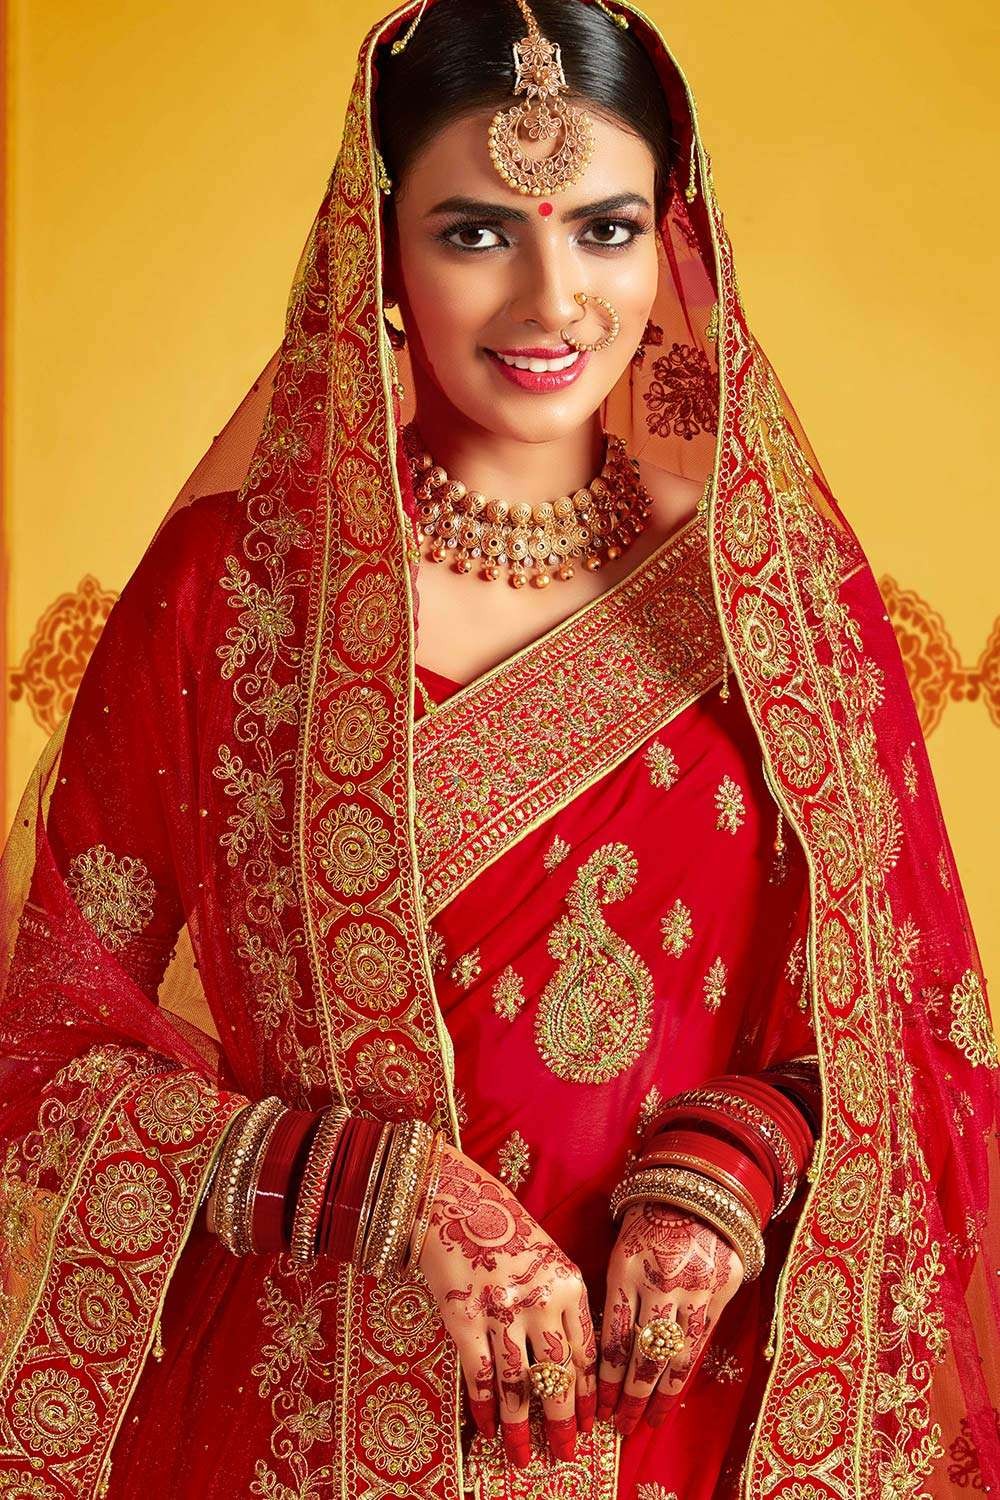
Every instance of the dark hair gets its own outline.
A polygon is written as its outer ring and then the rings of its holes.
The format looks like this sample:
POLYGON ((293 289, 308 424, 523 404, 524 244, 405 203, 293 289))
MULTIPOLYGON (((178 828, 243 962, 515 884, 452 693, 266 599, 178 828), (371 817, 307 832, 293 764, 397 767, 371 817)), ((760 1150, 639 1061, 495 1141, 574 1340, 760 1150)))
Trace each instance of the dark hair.
MULTIPOLYGON (((512 45, 526 34, 526 22, 514 0, 438 0, 423 16, 403 51, 393 56, 387 43, 377 53, 378 80, 375 97, 379 146, 393 185, 399 184, 410 162, 432 136, 459 116, 513 103, 514 67, 512 45)), ((677 151, 668 104, 652 60, 630 30, 619 27, 596 5, 560 0, 530 0, 541 33, 559 47, 568 87, 559 98, 588 104, 614 118, 646 141, 655 161, 655 206, 658 220, 662 215, 668 179, 677 151)))

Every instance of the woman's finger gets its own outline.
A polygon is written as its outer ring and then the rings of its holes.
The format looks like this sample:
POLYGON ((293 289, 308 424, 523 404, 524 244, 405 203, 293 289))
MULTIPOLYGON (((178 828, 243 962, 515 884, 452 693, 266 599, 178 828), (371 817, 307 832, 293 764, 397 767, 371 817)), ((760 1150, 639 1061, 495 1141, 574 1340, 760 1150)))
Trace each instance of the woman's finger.
POLYGON ((526 1467, 531 1455, 528 1414, 529 1404, 528 1399, 529 1385, 527 1373, 528 1360, 524 1328, 521 1322, 508 1325, 494 1324, 490 1331, 499 1400, 500 1428, 508 1461, 519 1467, 526 1467))
POLYGON ((497 1430, 498 1412, 496 1375, 492 1349, 485 1331, 480 1335, 471 1335, 458 1346, 460 1360, 467 1387, 470 1412, 478 1430, 486 1437, 495 1437, 497 1430))
POLYGON ((576 1437, 575 1396, 576 1374, 571 1345, 561 1326, 557 1329, 530 1318, 527 1322, 527 1337, 532 1353, 532 1362, 551 1360, 565 1369, 571 1377, 566 1390, 558 1396, 541 1397, 547 1440, 554 1457, 567 1461, 574 1457, 576 1437))
POLYGON ((563 1314, 563 1322, 576 1362, 576 1418, 579 1430, 590 1433, 594 1422, 597 1403, 597 1341, 585 1285, 576 1303, 569 1306, 563 1314))
MULTIPOLYGON (((657 1360, 643 1351, 638 1340, 639 1328, 635 1328, 631 1357, 627 1369, 615 1416, 616 1429, 624 1436, 632 1431, 645 1411, 652 1392, 671 1362, 665 1359, 657 1360)), ((640 1327, 656 1317, 683 1324, 679 1311, 679 1299, 685 1296, 682 1287, 665 1295, 661 1293, 653 1297, 647 1292, 640 1294, 637 1322, 640 1327)))
POLYGON ((608 1287, 602 1324, 597 1394, 598 1398, 596 1419, 609 1420, 616 1409, 624 1376, 632 1354, 633 1332, 637 1302, 637 1292, 626 1288, 609 1269, 608 1287))
POLYGON ((645 1417, 647 1424, 656 1428, 660 1425, 686 1390, 709 1345, 722 1303, 716 1296, 700 1307, 690 1303, 679 1311, 678 1318, 685 1332, 685 1344, 664 1371, 650 1398, 645 1417))

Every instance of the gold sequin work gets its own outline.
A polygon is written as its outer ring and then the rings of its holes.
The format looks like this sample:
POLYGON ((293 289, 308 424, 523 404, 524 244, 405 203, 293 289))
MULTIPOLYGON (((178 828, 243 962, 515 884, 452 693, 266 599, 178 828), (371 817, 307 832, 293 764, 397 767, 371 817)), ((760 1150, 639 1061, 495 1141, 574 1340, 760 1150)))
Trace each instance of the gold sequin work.
POLYGON ((691 909, 678 898, 670 910, 661 920, 661 926, 663 947, 675 957, 680 957, 688 946, 693 936, 691 909))

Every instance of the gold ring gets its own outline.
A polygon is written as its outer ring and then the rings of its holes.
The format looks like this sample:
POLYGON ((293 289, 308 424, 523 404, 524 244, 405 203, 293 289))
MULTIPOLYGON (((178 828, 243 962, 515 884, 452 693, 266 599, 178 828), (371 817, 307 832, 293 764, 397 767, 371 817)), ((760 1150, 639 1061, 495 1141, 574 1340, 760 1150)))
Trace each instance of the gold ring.
POLYGON ((608 347, 618 335, 620 328, 620 316, 608 300, 596 294, 581 292, 576 292, 573 299, 583 306, 589 301, 597 302, 603 307, 610 321, 610 328, 603 337, 592 343, 578 341, 564 329, 560 330, 561 337, 573 347, 582 351, 597 351, 608 347))
POLYGON ((571 1349, 561 1363, 548 1359, 532 1363, 528 1368, 529 1381, 533 1392, 544 1398, 564 1395, 572 1383, 573 1373, 567 1367, 571 1357, 571 1349))
POLYGON ((657 1362, 666 1362, 673 1358, 680 1352, 685 1340, 684 1330, 676 1319, 657 1317, 640 1326, 635 1325, 639 1330, 636 1343, 643 1354, 657 1362))

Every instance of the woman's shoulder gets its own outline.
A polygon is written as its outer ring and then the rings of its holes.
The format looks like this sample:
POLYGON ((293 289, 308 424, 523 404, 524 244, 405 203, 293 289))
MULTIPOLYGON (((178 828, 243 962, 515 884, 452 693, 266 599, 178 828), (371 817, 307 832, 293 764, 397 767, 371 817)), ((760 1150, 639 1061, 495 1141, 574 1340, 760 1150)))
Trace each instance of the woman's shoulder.
POLYGON ((637 460, 640 481, 653 499, 657 516, 667 530, 673 530, 692 516, 703 493, 704 484, 655 465, 640 456, 637 460))

